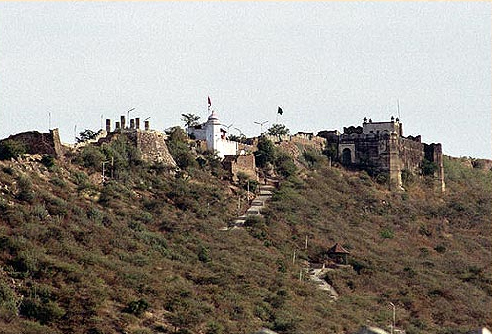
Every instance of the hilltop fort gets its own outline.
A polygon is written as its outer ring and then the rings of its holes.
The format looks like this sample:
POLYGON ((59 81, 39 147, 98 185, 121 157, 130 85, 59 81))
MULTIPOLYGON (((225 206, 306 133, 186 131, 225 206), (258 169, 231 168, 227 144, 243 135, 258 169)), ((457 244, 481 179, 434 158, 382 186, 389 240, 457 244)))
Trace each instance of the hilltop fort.
POLYGON ((398 188, 402 187, 402 174, 409 173, 420 175, 425 174, 432 174, 439 182, 442 192, 445 188, 442 153, 442 147, 440 143, 427 144, 421 142, 421 135, 403 137, 403 125, 398 118, 391 117, 390 122, 374 122, 370 119, 364 118, 362 126, 356 126, 344 127, 342 134, 337 131, 324 131, 317 134, 327 139, 327 145, 336 148, 338 160, 346 167, 365 170, 372 174, 388 174, 391 188, 398 188))
MULTIPOLYGON (((434 176, 441 190, 445 190, 442 147, 440 143, 425 144, 421 140, 421 136, 403 136, 403 125, 398 118, 391 117, 391 121, 375 122, 365 117, 362 126, 343 127, 343 134, 337 130, 322 131, 317 134, 301 132, 294 135, 270 136, 262 134, 293 156, 299 156, 306 147, 320 152, 324 150, 333 162, 337 162, 349 169, 365 170, 371 175, 387 179, 391 189, 402 189, 402 179, 409 175, 427 175, 434 176)), ((210 115, 205 123, 190 126, 186 129, 189 136, 202 151, 213 151, 223 161, 223 165, 234 179, 240 171, 252 177, 256 177, 255 161, 253 153, 256 149, 257 138, 248 139, 249 145, 230 140, 215 111, 211 111, 210 115)), ((150 129, 149 120, 144 120, 144 129, 140 129, 140 118, 130 119, 128 125, 125 116, 121 116, 112 129, 110 118, 106 120, 105 130, 99 131, 93 139, 74 146, 76 147, 90 144, 103 145, 123 135, 140 151, 144 160, 163 163, 173 169, 177 166, 167 147, 165 133, 150 129)), ((1 141, 12 140, 20 142, 26 147, 26 154, 47 154, 59 159, 70 148, 61 144, 58 129, 52 129, 49 133, 27 132, 14 135, 1 141)))

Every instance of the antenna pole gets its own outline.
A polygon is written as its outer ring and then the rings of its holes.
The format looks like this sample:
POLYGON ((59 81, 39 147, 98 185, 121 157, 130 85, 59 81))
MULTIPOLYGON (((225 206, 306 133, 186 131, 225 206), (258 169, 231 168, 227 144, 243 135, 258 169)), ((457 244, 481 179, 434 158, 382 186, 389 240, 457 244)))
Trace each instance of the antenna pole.
POLYGON ((398 117, 400 120, 400 108, 399 99, 397 99, 397 105, 398 117))

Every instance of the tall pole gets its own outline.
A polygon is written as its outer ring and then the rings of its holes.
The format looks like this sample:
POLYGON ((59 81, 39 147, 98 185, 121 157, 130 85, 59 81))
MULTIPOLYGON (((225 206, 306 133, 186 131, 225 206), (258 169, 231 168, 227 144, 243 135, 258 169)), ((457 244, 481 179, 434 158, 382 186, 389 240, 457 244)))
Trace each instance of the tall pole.
POLYGON ((102 161, 102 184, 106 183, 105 182, 105 165, 107 162, 108 161, 104 161, 103 163, 102 161))
POLYGON ((113 180, 114 176, 114 157, 111 157, 111 177, 113 180))
POLYGON ((127 111, 127 117, 126 124, 129 124, 130 120, 129 115, 130 111, 132 111, 136 108, 131 108, 131 109, 127 111))
POLYGON ((396 309, 395 305, 391 302, 388 303, 392 306, 393 310, 393 317, 392 321, 391 334, 394 334, 394 331, 396 319, 396 309))
POLYGON ((400 108, 399 99, 397 99, 397 107, 398 117, 400 120, 400 108))
POLYGON ((51 130, 51 111, 48 112, 49 116, 49 130, 51 130))
POLYGON ((238 216, 240 215, 241 205, 241 197, 239 194, 238 199, 238 216))
POLYGON ((249 181, 249 180, 247 182, 247 197, 249 203, 250 186, 249 181))

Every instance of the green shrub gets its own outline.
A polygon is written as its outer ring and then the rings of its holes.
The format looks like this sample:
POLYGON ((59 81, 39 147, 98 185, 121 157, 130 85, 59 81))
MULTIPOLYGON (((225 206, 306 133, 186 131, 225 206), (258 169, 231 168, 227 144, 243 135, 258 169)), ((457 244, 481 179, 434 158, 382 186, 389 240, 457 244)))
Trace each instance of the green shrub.
POLYGON ((35 196, 32 185, 32 182, 28 176, 22 175, 17 180, 18 185, 19 189, 17 196, 18 199, 24 201, 31 202, 34 200, 35 196))
POLYGON ((16 158, 21 155, 26 154, 27 150, 26 146, 22 143, 18 141, 10 139, 7 139, 7 140, 0 142, 0 160, 9 160, 12 158, 16 158))
POLYGON ((186 133, 179 127, 173 127, 168 133, 167 145, 170 153, 173 157, 176 163, 180 168, 185 169, 189 169, 198 167, 198 164, 188 145, 188 139, 186 133))
POLYGON ((337 161, 338 155, 337 157, 338 151, 338 145, 335 143, 330 143, 326 142, 325 148, 323 149, 322 154, 330 158, 332 162, 337 161))
POLYGON ((425 176, 430 176, 434 175, 437 170, 438 167, 437 164, 426 159, 423 159, 422 162, 422 174, 425 176))
POLYGON ((277 169, 277 170, 280 174, 281 175, 286 178, 295 174, 297 170, 297 168, 292 158, 292 157, 287 154, 283 153, 279 153, 276 158, 275 161, 275 165, 277 169))
POLYGON ((444 245, 440 244, 438 246, 437 244, 434 248, 435 251, 439 253, 445 253, 446 251, 446 247, 444 245))
POLYGON ((66 313, 64 309, 59 306, 56 302, 49 301, 45 303, 38 298, 32 298, 24 298, 20 307, 20 314, 24 315, 24 316, 38 320, 42 324, 46 324, 51 323, 59 319, 66 313))
POLYGON ((402 185, 405 187, 407 187, 411 185, 415 182, 415 177, 411 171, 407 169, 403 169, 401 172, 402 185))
POLYGON ((11 319, 17 315, 19 299, 16 295, 14 291, 10 288, 6 282, 2 279, 0 282, 0 318, 7 321, 11 320, 11 319))
POLYGON ((100 170, 102 167, 102 162, 105 161, 105 156, 98 147, 91 145, 86 145, 82 150, 76 159, 78 163, 87 168, 91 168, 95 170, 100 170))
POLYGON ((307 150, 305 151, 304 151, 302 156, 308 167, 313 168, 319 168, 320 165, 326 158, 315 150, 307 150))
POLYGON ((380 231, 380 236, 385 239, 390 239, 394 238, 394 233, 392 229, 388 228, 385 228, 380 231))
POLYGON ((41 161, 42 164, 48 168, 50 168, 54 166, 56 161, 54 157, 50 155, 43 155, 41 161))
POLYGON ((207 325, 205 332, 205 334, 220 334, 224 333, 224 326, 219 323, 215 321, 210 321, 207 325))
POLYGON ((200 261, 206 263, 211 261, 211 259, 210 252, 208 248, 201 245, 200 245, 198 249, 198 254, 197 254, 199 262, 200 261))
POLYGON ((384 185, 388 184, 389 179, 389 175, 386 173, 380 173, 375 176, 375 181, 380 184, 384 185))
POLYGON ((150 306, 148 302, 144 299, 138 299, 140 300, 131 301, 123 310, 123 312, 133 314, 137 316, 139 316, 143 314, 149 307, 150 306))

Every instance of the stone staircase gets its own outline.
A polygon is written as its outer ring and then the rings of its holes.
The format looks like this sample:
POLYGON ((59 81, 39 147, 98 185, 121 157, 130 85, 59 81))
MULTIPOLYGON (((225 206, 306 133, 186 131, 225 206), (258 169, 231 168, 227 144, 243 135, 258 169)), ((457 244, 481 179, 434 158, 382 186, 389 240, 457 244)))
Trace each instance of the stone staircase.
POLYGON ((261 216, 262 210, 267 206, 267 201, 271 198, 276 187, 277 181, 272 179, 267 179, 266 184, 261 184, 257 187, 259 188, 258 194, 250 204, 248 208, 243 215, 239 216, 229 223, 227 227, 222 228, 221 230, 230 230, 239 228, 243 228, 246 220, 249 216, 261 216))

